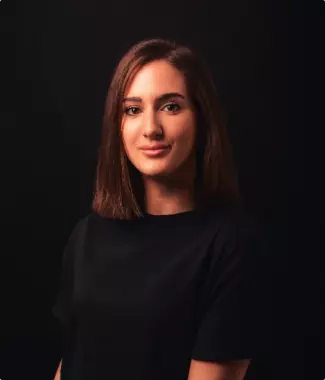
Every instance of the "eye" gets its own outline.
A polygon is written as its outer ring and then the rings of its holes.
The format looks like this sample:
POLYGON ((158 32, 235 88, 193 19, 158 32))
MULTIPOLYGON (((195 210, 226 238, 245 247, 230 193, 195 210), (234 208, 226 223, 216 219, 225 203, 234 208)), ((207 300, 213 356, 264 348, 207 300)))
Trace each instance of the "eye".
POLYGON ((134 106, 130 106, 132 107, 128 107, 124 109, 124 113, 131 116, 137 114, 139 110, 139 108, 134 106))
POLYGON ((164 109, 166 108, 168 112, 174 112, 174 113, 180 110, 180 106, 178 104, 174 103, 170 103, 166 105, 162 108, 164 109))

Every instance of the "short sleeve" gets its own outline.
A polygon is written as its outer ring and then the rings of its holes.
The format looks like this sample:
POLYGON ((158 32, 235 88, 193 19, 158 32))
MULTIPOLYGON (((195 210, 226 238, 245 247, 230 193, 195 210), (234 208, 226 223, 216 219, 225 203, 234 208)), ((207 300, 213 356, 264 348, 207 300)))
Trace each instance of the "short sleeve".
POLYGON ((74 278, 75 256, 82 237, 82 227, 84 220, 80 220, 75 226, 72 231, 63 252, 61 263, 61 268, 59 278, 59 286, 54 305, 52 307, 52 312, 55 317, 59 319, 62 325, 66 325, 72 315, 73 307, 74 278))
POLYGON ((234 225, 228 228, 226 232, 222 232, 215 238, 213 257, 211 261, 205 289, 205 305, 202 317, 200 321, 196 340, 192 354, 193 359, 204 361, 221 361, 247 359, 252 359, 268 347, 270 336, 270 312, 271 308, 269 255, 261 229, 256 227, 256 223, 240 218, 234 225))

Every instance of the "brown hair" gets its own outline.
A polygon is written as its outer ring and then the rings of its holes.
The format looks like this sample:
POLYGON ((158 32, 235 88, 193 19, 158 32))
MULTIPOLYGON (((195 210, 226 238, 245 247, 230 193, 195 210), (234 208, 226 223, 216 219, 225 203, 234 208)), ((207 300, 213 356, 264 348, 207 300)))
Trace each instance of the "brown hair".
POLYGON ((122 101, 126 87, 135 73, 147 63, 157 60, 165 60, 183 73, 188 91, 195 108, 197 122, 196 157, 197 162, 196 185, 196 209, 203 209, 215 203, 225 202, 232 204, 238 204, 240 198, 236 175, 232 161, 232 154, 226 131, 224 114, 209 71, 200 56, 193 49, 162 39, 151 39, 142 41, 133 46, 122 58, 115 71, 106 99, 101 140, 99 151, 94 196, 91 210, 105 217, 131 220, 144 215, 144 190, 140 174, 128 159, 124 149, 121 134, 122 108, 122 101))

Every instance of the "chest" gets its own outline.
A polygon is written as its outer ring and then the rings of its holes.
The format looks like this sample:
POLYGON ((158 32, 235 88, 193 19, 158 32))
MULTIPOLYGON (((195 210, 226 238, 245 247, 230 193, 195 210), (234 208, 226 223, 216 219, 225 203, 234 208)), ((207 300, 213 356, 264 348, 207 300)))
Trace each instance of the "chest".
POLYGON ((180 233, 176 238, 168 239, 159 236, 147 238, 138 235, 139 231, 131 231, 122 238, 117 234, 108 236, 102 234, 100 238, 90 240, 85 244, 76 264, 74 278, 75 297, 81 317, 86 315, 99 323, 103 321, 120 322, 141 329, 145 326, 155 329, 164 325, 169 326, 173 325, 176 329, 191 317, 194 321, 198 316, 199 306, 209 259, 209 252, 211 248, 211 239, 206 233, 200 232, 193 234, 180 233))

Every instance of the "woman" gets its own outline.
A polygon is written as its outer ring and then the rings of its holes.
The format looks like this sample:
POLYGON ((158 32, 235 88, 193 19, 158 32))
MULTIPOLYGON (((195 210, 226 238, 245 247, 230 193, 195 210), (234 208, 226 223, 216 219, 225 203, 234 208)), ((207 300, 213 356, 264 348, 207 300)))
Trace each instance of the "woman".
POLYGON ((143 41, 132 47, 121 60, 115 72, 107 97, 92 213, 79 221, 71 235, 63 256, 62 286, 53 311, 65 327, 65 350, 55 378, 86 380, 106 379, 119 380, 242 380, 251 360, 261 350, 265 329, 265 283, 266 266, 256 230, 239 209, 239 195, 221 108, 210 75, 199 57, 190 49, 165 40, 156 39, 143 41))

